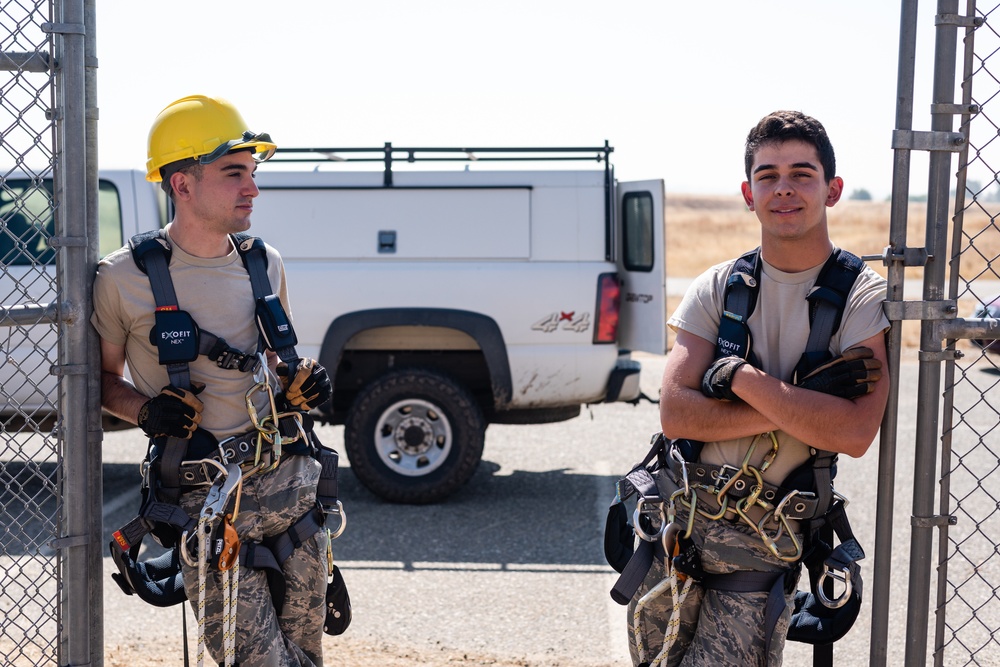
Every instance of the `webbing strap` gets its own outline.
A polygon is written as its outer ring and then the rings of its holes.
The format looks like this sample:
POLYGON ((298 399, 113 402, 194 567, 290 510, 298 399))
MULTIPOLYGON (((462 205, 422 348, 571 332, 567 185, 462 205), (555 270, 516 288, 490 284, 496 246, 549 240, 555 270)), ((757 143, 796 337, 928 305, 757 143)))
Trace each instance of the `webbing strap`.
POLYGON ((324 519, 322 512, 317 509, 312 509, 295 522, 285 533, 268 539, 261 543, 247 541, 241 545, 240 562, 242 566, 264 571, 275 610, 280 615, 284 604, 286 588, 283 564, 296 548, 322 528, 324 519))
POLYGON ((272 293, 267 271, 266 249, 262 240, 244 233, 230 235, 250 277, 251 285, 255 299, 270 295, 272 293))
POLYGON ((610 593, 613 600, 621 605, 627 605, 635 594, 645 577, 652 564, 656 550, 654 543, 639 539, 640 544, 636 548, 631 558, 614 585, 610 593))
POLYGON ((744 593, 749 592, 769 592, 765 608, 765 657, 769 654, 775 628, 786 606, 786 601, 784 596, 785 580, 788 571, 776 572, 737 571, 728 574, 708 575, 699 582, 705 589, 726 592, 744 593))
POLYGON ((807 298, 810 305, 810 333, 805 350, 796 368, 796 375, 803 375, 827 360, 829 356, 829 342, 839 328, 848 297, 853 286, 864 267, 863 261, 851 253, 837 247, 827 260, 807 298))
MULTIPOLYGON (((244 233, 230 235, 250 277, 251 285, 255 300, 263 299, 273 293, 267 273, 267 265, 266 248, 262 240, 244 233)), ((274 350, 278 357, 288 365, 291 373, 298 364, 298 357, 294 347, 289 346, 274 350)), ((258 353, 265 348, 263 336, 259 334, 258 341, 258 353)))
POLYGON ((325 517, 320 509, 315 508, 304 515, 298 520, 286 531, 274 537, 265 539, 265 543, 279 563, 283 563, 294 551, 300 545, 315 534, 324 524, 325 517))
MULTIPOLYGON (((157 310, 176 310, 179 306, 169 271, 169 244, 162 229, 133 236, 129 243, 135 263, 148 277, 157 310)), ((186 362, 166 364, 171 384, 182 389, 189 389, 191 385, 189 368, 186 362)))
POLYGON ((716 358, 734 355, 748 360, 753 366, 759 366, 752 352, 752 344, 748 322, 755 309, 758 295, 761 266, 759 259, 760 247, 739 257, 734 263, 727 278, 723 299, 723 311, 721 315, 716 345, 716 358))

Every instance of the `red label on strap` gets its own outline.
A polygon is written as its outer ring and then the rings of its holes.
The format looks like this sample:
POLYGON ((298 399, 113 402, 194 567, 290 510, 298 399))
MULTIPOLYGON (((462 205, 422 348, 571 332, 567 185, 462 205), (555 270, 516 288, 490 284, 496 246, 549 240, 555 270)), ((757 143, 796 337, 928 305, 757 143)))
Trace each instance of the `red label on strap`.
POLYGON ((121 531, 116 531, 113 533, 113 537, 123 551, 128 551, 130 546, 123 536, 122 537, 121 531))
POLYGON ((177 305, 170 305, 168 306, 162 306, 156 307, 155 312, 173 311, 177 311, 179 309, 177 305))

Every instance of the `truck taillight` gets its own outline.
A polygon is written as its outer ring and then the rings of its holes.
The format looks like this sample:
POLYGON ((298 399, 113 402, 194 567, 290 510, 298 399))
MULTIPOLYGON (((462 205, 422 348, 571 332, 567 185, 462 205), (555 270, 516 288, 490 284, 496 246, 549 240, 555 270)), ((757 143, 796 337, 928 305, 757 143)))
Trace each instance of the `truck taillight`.
POLYGON ((598 287, 594 336, 594 343, 615 343, 617 339, 617 333, 619 320, 621 287, 616 273, 605 273, 598 276, 598 287))

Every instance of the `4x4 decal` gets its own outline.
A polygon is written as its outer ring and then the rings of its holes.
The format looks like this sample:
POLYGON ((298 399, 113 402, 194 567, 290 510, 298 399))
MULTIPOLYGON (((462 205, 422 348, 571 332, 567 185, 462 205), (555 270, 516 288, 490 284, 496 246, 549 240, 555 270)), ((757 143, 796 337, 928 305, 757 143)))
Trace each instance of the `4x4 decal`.
POLYGON ((547 316, 539 320, 532 325, 531 329, 549 333, 559 328, 562 323, 562 330, 568 330, 580 333, 588 330, 590 326, 590 322, 589 313, 585 312, 578 316, 575 311, 565 312, 554 312, 547 316))

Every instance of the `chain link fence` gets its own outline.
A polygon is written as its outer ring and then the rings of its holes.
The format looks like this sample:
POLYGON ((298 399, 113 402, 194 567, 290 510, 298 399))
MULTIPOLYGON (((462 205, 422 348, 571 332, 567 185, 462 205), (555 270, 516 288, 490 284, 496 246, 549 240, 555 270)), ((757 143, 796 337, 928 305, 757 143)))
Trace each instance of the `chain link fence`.
MULTIPOLYGON (((974 338, 944 341, 948 349, 957 350, 955 361, 946 365, 941 445, 940 516, 950 518, 941 524, 936 608, 935 665, 996 665, 1000 649, 1000 406, 1000 341, 974 338)), ((1000 101, 1000 5, 977 7, 970 1, 966 15, 974 25, 965 28, 962 106, 968 110, 962 117, 960 130, 968 139, 965 150, 959 155, 954 219, 952 224, 948 298, 957 301, 959 318, 1000 317, 1000 101)))
POLYGON ((88 221, 86 159, 86 61, 87 23, 92 21, 93 7, 81 1, 5 0, 0 5, 0 265, 0 322, 6 334, 0 359, 0 393, 3 399, 0 420, 0 515, 4 527, 0 539, 0 651, 4 665, 101 664, 100 650, 91 639, 100 633, 100 602, 92 600, 91 586, 100 586, 100 568, 94 570, 92 516, 93 480, 78 481, 75 476, 93 477, 77 463, 87 459, 90 439, 86 408, 76 418, 68 417, 66 394, 74 391, 87 406, 87 346, 70 342, 81 339, 81 312, 88 307, 79 290, 87 288, 88 221), (66 584, 71 576, 83 583, 66 584))

